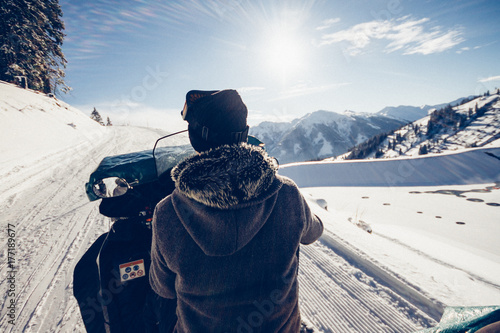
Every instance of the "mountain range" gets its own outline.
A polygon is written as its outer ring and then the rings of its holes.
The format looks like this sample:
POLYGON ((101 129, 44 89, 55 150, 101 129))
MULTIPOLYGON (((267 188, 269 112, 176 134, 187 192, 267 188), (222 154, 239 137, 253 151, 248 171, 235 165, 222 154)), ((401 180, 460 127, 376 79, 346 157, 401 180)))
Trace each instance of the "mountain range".
POLYGON ((462 100, 461 104, 454 106, 448 105, 440 109, 431 111, 429 115, 408 124, 390 133, 380 134, 353 148, 349 153, 341 157, 348 159, 371 158, 387 158, 403 156, 412 156, 471 148, 491 145, 500 146, 500 88, 492 94, 487 93, 481 96, 470 97, 462 100))
POLYGON ((469 99, 473 96, 469 96, 468 98, 460 98, 451 102, 434 105, 412 106, 404 105, 396 106, 398 107, 390 106, 386 107, 378 112, 376 114, 380 115, 403 120, 407 122, 412 122, 416 120, 420 119, 428 115, 429 111, 438 110, 448 105, 455 106, 461 104, 463 100, 469 99))
MULTIPOLYGON (((393 157, 402 154, 418 154, 420 145, 425 145, 432 151, 438 151, 445 148, 438 148, 433 144, 423 142, 427 140, 434 143, 433 138, 426 137, 423 131, 419 132, 422 143, 409 142, 410 134, 405 135, 410 129, 418 127, 417 131, 426 126, 431 114, 447 108, 469 114, 469 108, 485 109, 496 95, 496 91, 493 95, 477 97, 473 96, 458 99, 451 102, 437 105, 387 107, 376 113, 359 113, 352 111, 347 111, 340 113, 322 110, 316 111, 289 122, 264 122, 250 129, 250 134, 256 136, 265 143, 269 154, 275 157, 282 163, 317 160, 339 156, 350 158, 381 157, 393 157), (370 151, 363 155, 349 154, 345 155, 349 150, 363 149, 366 144, 370 146, 370 151), (397 139, 400 146, 393 147, 397 139), (389 140, 384 143, 380 142, 386 139, 389 134, 389 140), (374 147, 379 144, 385 144, 386 146, 374 147), (410 147, 416 148, 410 151, 410 147)), ((469 118, 467 136, 474 136, 461 144, 468 147, 478 140, 471 132, 477 130, 479 122, 488 127, 488 131, 496 133, 494 129, 499 127, 500 119, 493 117, 485 118, 476 116, 476 120, 469 118)), ((446 137, 452 134, 441 134, 446 137)))
POLYGON ((287 123, 264 122, 250 129, 250 134, 255 136, 265 143, 269 154, 277 158, 280 163, 287 163, 301 161, 316 160, 342 154, 346 152, 352 147, 364 141, 377 134, 397 129, 406 123, 402 120, 376 114, 358 113, 347 111, 342 114, 328 111, 320 110, 306 115, 287 123))

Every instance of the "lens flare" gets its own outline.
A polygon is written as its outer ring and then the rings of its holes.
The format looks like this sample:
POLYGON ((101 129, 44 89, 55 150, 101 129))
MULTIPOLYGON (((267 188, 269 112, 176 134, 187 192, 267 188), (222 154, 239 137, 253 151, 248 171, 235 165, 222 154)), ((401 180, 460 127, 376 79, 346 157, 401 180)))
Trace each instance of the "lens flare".
POLYGON ((271 36, 263 50, 266 65, 269 67, 272 72, 278 74, 282 78, 286 78, 297 73, 303 65, 304 61, 304 56, 303 47, 294 34, 287 31, 279 31, 272 36, 271 36))

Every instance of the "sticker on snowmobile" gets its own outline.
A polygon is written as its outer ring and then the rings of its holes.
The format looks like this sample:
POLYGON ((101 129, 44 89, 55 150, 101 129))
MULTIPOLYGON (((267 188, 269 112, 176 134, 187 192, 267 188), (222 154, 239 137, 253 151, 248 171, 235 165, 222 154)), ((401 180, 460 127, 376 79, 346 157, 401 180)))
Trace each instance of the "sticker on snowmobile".
POLYGON ((119 265, 120 272, 121 282, 125 282, 138 278, 145 276, 145 267, 143 258, 135 261, 122 264, 119 265))

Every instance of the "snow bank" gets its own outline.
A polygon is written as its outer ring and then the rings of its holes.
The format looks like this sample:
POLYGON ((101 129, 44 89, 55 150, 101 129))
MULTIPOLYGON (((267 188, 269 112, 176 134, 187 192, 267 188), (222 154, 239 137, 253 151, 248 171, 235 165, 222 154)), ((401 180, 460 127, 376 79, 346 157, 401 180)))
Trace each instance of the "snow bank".
POLYGON ((343 161, 328 162, 296 163, 280 166, 279 173, 292 179, 301 187, 336 186, 424 186, 447 185, 482 184, 500 181, 500 148, 470 149, 464 152, 423 156, 408 158, 398 158, 378 160, 343 161))
POLYGON ((498 220, 500 201, 500 148, 479 148, 458 152, 409 158, 286 164, 280 167, 279 173, 294 179, 312 203, 322 201, 322 208, 316 206, 313 211, 324 220, 326 231, 322 241, 336 252, 340 249, 343 257, 368 271, 374 276, 394 288, 400 286, 407 287, 414 304, 425 304, 425 297, 437 305, 434 310, 427 306, 426 313, 437 313, 441 305, 495 305, 500 298, 500 227, 498 220), (414 297, 421 293, 424 298, 414 297), (399 279, 405 283, 394 283, 399 279), (365 265, 374 262, 371 267, 365 265))
POLYGON ((57 99, 28 89, 22 89, 14 85, 0 81, 0 170, 8 171, 28 165, 44 157, 58 152, 72 146, 76 146, 84 142, 95 142, 103 137, 105 129, 80 111, 57 99))

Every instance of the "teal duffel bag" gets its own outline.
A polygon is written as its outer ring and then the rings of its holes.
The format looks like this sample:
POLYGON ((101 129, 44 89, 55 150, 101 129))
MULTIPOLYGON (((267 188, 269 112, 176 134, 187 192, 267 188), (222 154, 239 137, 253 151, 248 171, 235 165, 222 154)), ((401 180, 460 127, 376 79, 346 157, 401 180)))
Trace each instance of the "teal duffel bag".
POLYGON ((500 306, 479 306, 475 307, 446 307, 439 324, 435 327, 419 331, 417 333, 471 333, 478 332, 481 328, 485 328, 485 332, 500 332, 500 327, 496 325, 496 329, 492 328, 487 331, 485 327, 489 325, 500 321, 500 306))

